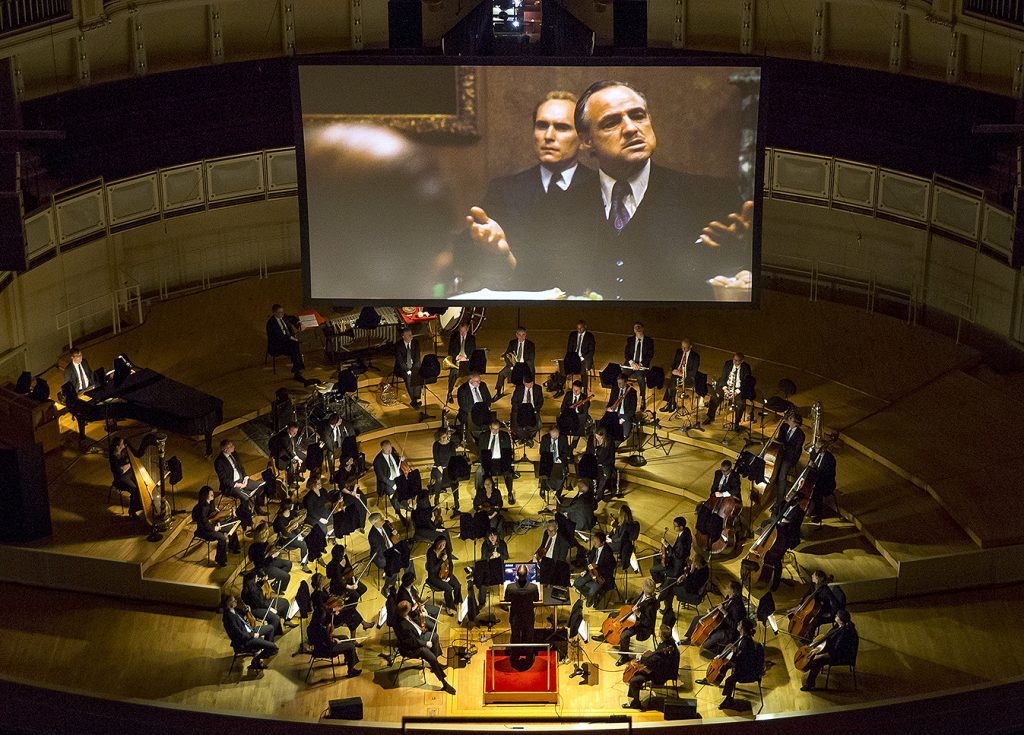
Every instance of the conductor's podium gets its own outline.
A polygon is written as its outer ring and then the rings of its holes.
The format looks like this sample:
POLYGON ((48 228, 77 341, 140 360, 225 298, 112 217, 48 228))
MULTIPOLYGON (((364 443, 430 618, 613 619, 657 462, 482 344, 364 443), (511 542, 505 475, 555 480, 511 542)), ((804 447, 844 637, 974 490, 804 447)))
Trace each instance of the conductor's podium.
POLYGON ((484 697, 484 704, 510 703, 519 704, 557 704, 558 688, 557 663, 558 651, 548 644, 494 645, 486 651, 484 697))

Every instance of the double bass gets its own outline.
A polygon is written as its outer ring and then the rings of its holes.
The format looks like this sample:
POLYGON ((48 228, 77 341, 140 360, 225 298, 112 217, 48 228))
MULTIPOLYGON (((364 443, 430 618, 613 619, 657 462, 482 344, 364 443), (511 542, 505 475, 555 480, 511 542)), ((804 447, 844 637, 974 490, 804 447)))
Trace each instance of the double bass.
POLYGON ((698 529, 696 536, 700 547, 714 553, 727 553, 733 550, 739 537, 737 526, 739 525, 743 508, 741 499, 730 495, 723 497, 712 497, 703 503, 706 508, 713 499, 714 504, 709 508, 712 514, 719 516, 722 520, 722 530, 716 539, 710 539, 698 529))

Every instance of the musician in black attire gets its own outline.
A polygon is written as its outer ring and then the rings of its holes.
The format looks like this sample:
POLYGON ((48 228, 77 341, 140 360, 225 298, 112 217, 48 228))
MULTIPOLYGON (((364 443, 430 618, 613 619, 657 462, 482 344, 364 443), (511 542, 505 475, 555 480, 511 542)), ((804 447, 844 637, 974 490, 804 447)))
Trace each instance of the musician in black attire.
POLYGON ((443 518, 441 524, 435 523, 434 512, 436 507, 431 503, 428 491, 425 487, 416 498, 416 505, 411 515, 414 529, 414 538, 432 542, 439 534, 448 540, 449 547, 451 543, 450 533, 443 525, 443 518))
POLYGON ((583 381, 575 379, 572 383, 571 390, 563 396, 560 408, 559 424, 565 434, 571 436, 570 449, 575 452, 582 436, 589 436, 593 426, 593 420, 589 413, 592 400, 588 400, 583 381), (575 414, 567 419, 562 417, 575 414), (562 421, 566 423, 565 427, 562 426, 562 421))
MULTIPOLYGON (((528 644, 534 642, 535 617, 535 604, 541 600, 538 585, 528 581, 528 570, 525 564, 520 564, 516 571, 516 580, 505 587, 502 600, 509 604, 509 622, 511 630, 510 644, 528 644)), ((514 663, 525 659, 532 660, 533 652, 523 648, 513 648, 510 657, 514 663)))
POLYGON ((361 671, 357 666, 359 660, 356 651, 356 643, 351 640, 341 640, 333 635, 333 626, 331 612, 323 606, 316 606, 307 628, 307 636, 314 656, 332 659, 341 655, 347 668, 346 678, 353 678, 360 675, 361 671))
POLYGON ((807 639, 814 639, 820 627, 833 621, 837 612, 845 606, 843 602, 830 585, 828 576, 824 571, 815 569, 811 576, 812 585, 810 590, 797 605, 787 611, 787 617, 792 618, 796 611, 813 597, 816 601, 818 611, 812 619, 806 635, 807 639))
POLYGON ((586 599, 586 604, 590 607, 595 607, 601 592, 614 586, 614 576, 616 564, 614 554, 606 543, 606 534, 598 529, 591 534, 591 549, 587 555, 587 570, 578 576, 573 585, 586 599))
POLYGON ((328 476, 334 476, 337 460, 342 459, 342 445, 345 438, 353 434, 350 428, 346 427, 339 414, 331 412, 317 430, 324 447, 324 453, 328 468, 328 476))
POLYGON ((778 438, 779 445, 772 480, 776 484, 777 496, 774 511, 774 516, 779 516, 784 508, 785 504, 785 498, 789 488, 789 476, 791 472, 799 463, 803 450, 805 435, 801 428, 802 419, 798 413, 791 411, 785 416, 785 425, 779 429, 778 438))
POLYGON ((386 495, 395 511, 401 516, 401 510, 408 510, 408 501, 399 501, 396 496, 397 480, 401 473, 401 459, 393 449, 391 442, 386 439, 380 442, 380 451, 373 460, 373 464, 377 485, 378 500, 386 495))
POLYGON ((620 443, 628 439, 633 429, 637 407, 637 393, 628 381, 625 373, 620 373, 616 380, 616 386, 611 389, 605 415, 602 419, 602 424, 608 432, 616 435, 609 437, 620 443), (621 439, 616 438, 621 433, 621 439))
POLYGON ((554 491, 556 502, 561 502, 561 494, 568 471, 568 466, 571 459, 571 453, 568 441, 561 433, 557 425, 553 425, 550 429, 542 438, 540 444, 540 455, 539 470, 542 481, 541 488, 541 498, 547 497, 547 491, 554 491))
POLYGON ((727 496, 731 496, 742 501, 741 488, 741 479, 738 473, 734 471, 731 460, 722 460, 720 469, 715 471, 708 502, 713 509, 718 499, 727 496))
POLYGON ((801 691, 814 691, 816 679, 822 668, 830 663, 853 664, 856 658, 859 642, 858 634, 848 611, 844 608, 836 612, 834 626, 825 634, 823 642, 823 650, 813 654, 810 660, 810 666, 805 684, 801 687, 801 691))
POLYGON ((632 510, 628 504, 623 503, 619 509, 617 523, 613 524, 615 527, 609 537, 608 542, 611 548, 616 554, 622 563, 622 568, 626 569, 640 533, 640 526, 639 521, 634 520, 632 510))
MULTIPOLYGON (((406 547, 406 542, 400 540, 396 543, 392 540, 396 535, 390 523, 385 520, 380 513, 372 513, 369 519, 372 525, 367 534, 373 564, 380 568, 386 575, 385 584, 392 584, 403 570, 403 552, 406 547)), ((407 560, 404 568, 411 569, 412 563, 407 560)))
POLYGON ((463 598, 461 584, 454 573, 453 564, 455 558, 452 552, 449 538, 442 534, 438 535, 426 553, 425 566, 429 586, 439 591, 443 592, 445 611, 447 615, 454 615, 456 609, 461 603, 463 598), (447 562, 447 575, 442 576, 442 566, 447 562))
POLYGON ((272 581, 272 585, 279 593, 284 591, 289 585, 292 562, 285 558, 283 552, 275 552, 269 543, 270 529, 265 523, 261 523, 254 531, 253 535, 254 541, 248 546, 248 557, 256 570, 265 572, 272 581))
MULTIPOLYGON (((677 576, 675 584, 667 584, 663 587, 678 600, 683 603, 696 607, 703 597, 704 589, 710 577, 710 569, 704 556, 697 554, 693 558, 688 571, 683 575, 681 581, 677 576)), ((666 608, 662 611, 664 623, 674 625, 675 619, 674 613, 671 609, 671 598, 667 599, 662 597, 666 604, 666 608)))
POLYGON ((112 484, 119 490, 127 491, 130 495, 129 506, 129 514, 133 519, 143 510, 139 489, 131 465, 128 453, 129 449, 124 438, 114 433, 110 438, 110 446, 108 454, 108 459, 112 477, 112 484))
POLYGON ((419 374, 420 362, 420 350, 419 343, 412 336, 412 330, 407 327, 402 330, 401 338, 396 343, 394 352, 395 356, 394 374, 402 378, 410 396, 411 408, 419 408, 422 385, 419 374))
MULTIPOLYGON (((658 609, 658 601, 655 594, 655 582, 649 578, 644 580, 641 594, 633 605, 631 612, 635 619, 630 625, 620 631, 619 651, 630 652, 631 643, 634 638, 639 641, 645 641, 653 635, 656 625, 656 620, 658 609)), ((623 652, 616 661, 616 666, 623 666, 628 662, 629 656, 623 652)))
POLYGON ((505 365, 498 373, 494 399, 496 401, 502 399, 505 382, 510 379, 514 365, 521 363, 525 365, 526 375, 532 376, 536 374, 535 365, 535 346, 532 340, 526 339, 527 330, 520 325, 516 330, 514 339, 509 341, 504 354, 513 354, 511 365, 507 360, 505 365))
POLYGON ((809 453, 809 463, 816 468, 816 472, 811 501, 811 512, 810 519, 814 522, 820 522, 823 514, 823 507, 825 498, 832 496, 836 489, 836 460, 824 440, 818 439, 809 453))
POLYGON ((441 493, 448 489, 452 492, 454 505, 452 517, 456 516, 460 511, 459 498, 459 482, 449 475, 448 468, 449 463, 456 453, 457 445, 451 441, 452 433, 444 429, 438 429, 432 447, 432 454, 433 462, 430 479, 433 493, 433 502, 436 506, 439 502, 441 493))
POLYGON ((476 348, 475 336, 470 333, 470 327, 468 323, 463 323, 450 335, 447 353, 452 362, 458 365, 457 369, 449 369, 446 403, 451 403, 455 383, 459 375, 465 373, 468 368, 469 360, 476 348))
POLYGON ((214 460, 214 468, 218 478, 220 492, 239 501, 237 514, 242 523, 243 530, 253 525, 252 512, 261 505, 264 498, 263 485, 246 474, 245 469, 235 451, 235 445, 229 438, 220 442, 221 451, 214 460))
POLYGON ((731 403, 734 407, 734 426, 738 428, 742 421, 745 398, 752 397, 752 376, 749 364, 745 362, 743 353, 736 352, 732 358, 724 363, 719 383, 715 392, 710 399, 705 423, 709 424, 714 421, 719 406, 723 403, 731 403))
POLYGON ((236 553, 240 552, 240 546, 234 524, 222 524, 218 522, 211 523, 209 518, 217 512, 213 502, 214 490, 208 486, 203 486, 199 492, 199 501, 192 511, 192 519, 196 526, 195 536, 208 541, 213 541, 217 543, 215 559, 217 565, 223 567, 227 565, 227 555, 229 548, 231 552, 236 553), (225 532, 230 525, 230 536, 225 532))
POLYGON ((342 538, 354 531, 364 532, 368 514, 367 497, 359 485, 354 473, 349 472, 355 460, 352 456, 343 459, 343 466, 336 475, 337 477, 348 471, 348 476, 341 482, 336 481, 338 489, 336 493, 344 503, 343 510, 335 513, 335 521, 334 526, 336 538, 342 538))
MULTIPOLYGON (((457 399, 460 415, 460 421, 468 434, 462 438, 475 446, 477 440, 486 429, 487 425, 479 423, 474 417, 474 406, 483 405, 479 411, 489 412, 492 400, 488 387, 482 380, 479 373, 471 373, 467 381, 460 386, 457 392, 457 399), (473 441, 469 442, 470 437, 473 441)), ((489 423, 489 419, 482 420, 489 423)))
POLYGON ((64 370, 62 386, 71 383, 78 395, 96 387, 95 376, 88 363, 84 358, 82 350, 77 347, 72 347, 70 351, 71 361, 64 370))
POLYGON ((278 470, 287 473, 289 484, 297 484, 298 476, 306 456, 299 446, 297 437, 299 430, 298 424, 293 422, 287 424, 283 429, 271 436, 268 445, 268 452, 278 470))
POLYGON ((262 587, 268 579, 265 573, 259 570, 251 570, 243 575, 241 598, 248 605, 257 621, 272 626, 275 636, 284 634, 283 621, 289 605, 288 601, 284 597, 272 596, 268 597, 262 587))
POLYGON ((267 668, 265 661, 278 653, 279 647, 273 642, 274 634, 272 626, 268 625, 252 626, 246 619, 243 612, 239 607, 238 600, 233 596, 229 596, 226 601, 222 621, 224 627, 235 651, 254 653, 250 668, 258 670, 267 668))
MULTIPOLYGON (((497 529, 492 528, 488 531, 488 535, 481 544, 480 560, 498 559, 503 563, 509 558, 509 554, 507 545, 505 541, 501 539, 497 529)), ((478 598, 480 606, 486 604, 487 585, 478 584, 478 598)))
POLYGON ((476 514, 485 513, 489 527, 500 535, 502 531, 503 517, 502 513, 503 505, 503 500, 500 492, 496 486, 492 477, 485 476, 483 483, 477 491, 473 501, 473 507, 476 514))
POLYGON ((565 562, 568 555, 569 548, 574 545, 572 541, 566 537, 560 528, 556 518, 549 518, 546 523, 544 534, 538 547, 538 551, 533 558, 534 562, 541 563, 544 558, 559 562, 565 562))
POLYGON ((700 366, 700 354, 692 348, 689 339, 682 339, 680 348, 675 351, 670 375, 666 377, 666 384, 664 397, 665 405, 658 409, 662 412, 672 412, 676 410, 676 399, 681 380, 683 388, 694 386, 695 378, 700 366))
POLYGON ((439 618, 441 607, 421 600, 416 590, 416 573, 410 569, 403 574, 396 592, 396 598, 397 602, 407 601, 411 607, 410 617, 417 622, 424 623, 439 618))
MULTIPOLYGON (((725 614, 725 620, 715 629, 704 643, 701 649, 701 654, 713 657, 719 654, 727 645, 735 640, 738 634, 739 621, 747 617, 745 605, 742 594, 742 587, 738 581, 733 580, 729 584, 728 593, 720 606, 724 608, 725 614)), ((690 646, 690 638, 700 622, 713 611, 709 611, 706 615, 695 614, 682 642, 690 646)))
POLYGON ((294 377, 298 380, 304 380, 301 372, 304 368, 304 361, 299 342, 292 332, 298 328, 298 320, 290 316, 286 316, 283 307, 279 304, 272 304, 272 314, 266 324, 267 346, 267 353, 273 356, 288 356, 291 360, 294 377))
POLYGON ((627 378, 636 377, 640 395, 640 409, 644 410, 646 406, 646 390, 647 370, 651 365, 654 354, 654 342, 653 338, 644 334, 644 327, 642 323, 636 322, 633 327, 634 334, 627 339, 624 352, 624 366, 621 373, 627 378))
POLYGON ((511 402, 511 428, 518 438, 529 447, 533 446, 534 438, 539 431, 541 426, 540 412, 544 402, 543 390, 535 383, 532 374, 513 390, 511 402))
POLYGON ((476 472, 476 482, 477 488, 481 486, 485 475, 503 475, 506 488, 508 505, 512 507, 516 503, 513 491, 513 458, 511 440, 509 433, 501 428, 501 424, 495 420, 490 423, 489 431, 481 434, 478 444, 480 463, 476 472))
POLYGON ((596 516, 597 500, 589 480, 581 478, 577 481, 577 494, 564 509, 565 514, 569 521, 574 524, 574 529, 581 532, 587 532, 595 526, 597 522, 596 516))
MULTIPOLYGON (((762 656, 758 651, 758 646, 753 637, 756 627, 754 621, 746 617, 739 621, 736 640, 733 645, 732 656, 726 665, 725 670, 730 672, 728 677, 724 680, 723 691, 724 698, 718 709, 732 709, 734 704, 733 694, 738 683, 756 681, 762 674, 761 668, 763 664, 762 656)), ((699 685, 705 685, 709 682, 704 678, 694 681, 699 685)))
POLYGON ((596 491, 597 497, 602 500, 609 500, 614 497, 622 497, 623 493, 615 488, 614 478, 616 473, 615 462, 615 444, 609 437, 606 428, 602 427, 595 430, 593 452, 598 465, 598 477, 596 491))
POLYGON ((301 534, 300 524, 295 523, 296 516, 294 503, 286 498, 282 503, 272 525, 273 530, 278 536, 277 542, 279 547, 283 548, 287 551, 298 549, 300 556, 300 563, 302 571, 306 573, 311 573, 308 564, 309 549, 301 534))
MULTIPOLYGON (((579 320, 575 330, 569 333, 567 341, 566 354, 576 354, 580 359, 581 364, 579 378, 582 390, 586 392, 589 379, 589 370, 594 367, 594 358, 596 351, 596 340, 592 332, 588 332, 585 321, 579 320)), ((557 399, 565 389, 564 385, 553 395, 557 399)), ((565 380, 568 380, 568 373, 565 380)))
POLYGON ((441 647, 435 627, 428 626, 426 631, 417 623, 410 619, 411 604, 404 600, 398 603, 399 619, 395 628, 399 651, 407 656, 423 659, 431 669, 434 674, 442 683, 442 690, 449 694, 455 694, 455 690, 447 680, 446 672, 438 660, 438 656, 441 652, 441 647))
POLYGON ((673 527, 674 537, 669 545, 665 540, 661 541, 666 553, 665 564, 655 563, 651 569, 651 576, 658 584, 662 584, 668 579, 676 578, 683 574, 684 568, 690 555, 692 544, 692 534, 683 516, 678 516, 673 519, 673 527))
POLYGON ((318 525, 323 533, 325 538, 333 532, 333 519, 331 515, 333 508, 337 501, 337 492, 329 493, 325 491, 319 478, 311 478, 307 483, 307 491, 302 500, 306 513, 306 522, 311 525, 318 525))
POLYGON ((659 645, 655 651, 646 653, 638 657, 642 664, 646 667, 647 671, 641 670, 634 674, 628 685, 628 692, 629 700, 621 706, 626 709, 642 709, 639 694, 644 685, 650 682, 655 685, 660 685, 678 676, 680 653, 672 635, 672 628, 666 625, 662 625, 659 630, 659 645))

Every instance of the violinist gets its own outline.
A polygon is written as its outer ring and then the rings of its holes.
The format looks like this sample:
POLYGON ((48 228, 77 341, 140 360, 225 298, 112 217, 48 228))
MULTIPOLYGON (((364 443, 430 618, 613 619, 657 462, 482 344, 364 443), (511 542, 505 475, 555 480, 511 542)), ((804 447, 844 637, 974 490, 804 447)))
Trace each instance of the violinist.
POLYGON ((666 625, 662 625, 659 630, 659 644, 657 649, 637 656, 639 668, 629 681, 628 690, 629 700, 621 706, 626 709, 642 709, 639 695, 643 686, 649 682, 655 685, 660 685, 678 676, 680 653, 672 634, 672 628, 666 625))
POLYGON ((717 611, 722 610, 725 614, 725 621, 716 628, 702 646, 702 653, 717 655, 730 643, 737 637, 739 621, 746 617, 746 606, 743 599, 741 584, 735 580, 731 580, 728 587, 728 593, 720 604, 704 615, 695 614, 681 643, 690 646, 690 639, 697 626, 707 617, 717 611))
POLYGON ((577 482, 577 493, 565 508, 565 517, 574 524, 574 529, 581 532, 587 532, 597 524, 596 514, 597 502, 590 481, 581 477, 577 482))
POLYGON ((658 601, 655 593, 656 585, 652 579, 648 578, 643 581, 641 594, 633 605, 631 612, 632 620, 631 624, 620 632, 619 650, 623 652, 616 661, 616 666, 624 666, 629 660, 629 655, 624 652, 629 652, 633 638, 639 641, 645 641, 651 637, 655 631, 658 608, 658 601))
POLYGON ((425 565, 428 585, 434 589, 443 593, 444 599, 445 613, 450 616, 454 616, 456 608, 462 603, 462 591, 461 584, 455 575, 453 569, 453 556, 448 538, 439 534, 426 553, 425 565))
MULTIPOLYGON (((343 626, 349 629, 351 637, 355 638, 359 630, 368 630, 376 624, 374 620, 365 621, 357 608, 361 593, 359 587, 365 591, 366 587, 360 582, 348 583, 344 577, 337 587, 329 575, 330 570, 327 575, 317 573, 311 579, 313 589, 312 598, 314 608, 325 607, 331 614, 331 624, 335 627, 343 626)), ((361 648, 361 643, 355 645, 361 648)))
POLYGON ((422 659, 431 669, 434 674, 442 683, 442 691, 454 695, 456 691, 447 680, 445 669, 439 662, 438 657, 441 652, 441 647, 435 627, 422 626, 410 619, 411 606, 408 601, 403 600, 398 603, 399 619, 395 627, 399 650, 403 655, 422 659))
POLYGON ((587 569, 577 577, 573 584, 574 588, 586 598, 586 604, 590 607, 595 607, 600 596, 603 591, 614 587, 614 577, 616 564, 614 554, 606 543, 606 535, 602 530, 596 530, 590 536, 591 548, 587 555, 587 569))
POLYGON ((718 499, 730 496, 742 501, 741 492, 741 479, 738 473, 734 471, 732 462, 727 459, 721 462, 720 469, 715 471, 712 483, 708 503, 713 509, 718 499))
POLYGON ((640 523, 633 518, 632 511, 628 504, 623 503, 619 509, 616 519, 612 521, 612 530, 608 540, 609 545, 623 563, 623 569, 628 564, 640 532, 640 523))
POLYGON ((377 493, 379 501, 386 495, 389 499, 393 508, 401 517, 401 510, 408 510, 407 502, 398 502, 396 495, 397 485, 397 479, 402 473, 401 465, 403 460, 394 450, 390 440, 385 439, 380 442, 380 450, 373 461, 373 465, 377 483, 377 493))
POLYGON ((428 621, 436 620, 440 613, 440 607, 432 604, 426 603, 421 599, 416 589, 416 576, 414 571, 410 570, 403 573, 396 595, 396 599, 399 603, 403 601, 408 602, 411 607, 410 617, 422 625, 427 625, 428 621))
POLYGON ((546 523, 544 534, 538 549, 533 558, 534 563, 540 563, 545 559, 561 562, 565 562, 567 558, 569 549, 572 544, 560 531, 558 522, 556 518, 549 518, 546 523))
POLYGON ((544 402, 543 390, 534 381, 532 374, 528 373, 522 384, 513 390, 511 402, 511 428, 520 441, 530 447, 534 446, 534 438, 540 430, 541 425, 540 412, 544 402))
POLYGON ((343 640, 334 636, 334 623, 331 611, 322 603, 314 605, 313 613, 307 628, 307 636, 314 656, 332 659, 341 655, 347 668, 346 678, 353 678, 360 675, 361 671, 357 666, 359 660, 356 651, 356 643, 352 640, 343 640))
POLYGON ((511 439, 509 433, 501 428, 501 423, 494 419, 489 426, 489 431, 481 434, 478 444, 480 459, 480 464, 476 472, 476 483, 478 488, 482 485, 484 475, 503 475, 507 494, 507 501, 509 506, 516 505, 513 489, 513 457, 511 439))
POLYGON ((249 606, 257 620, 273 627, 275 637, 284 634, 283 622, 289 607, 289 601, 283 597, 275 596, 269 584, 269 580, 264 572, 257 570, 251 570, 243 575, 242 580, 241 598, 249 606))
POLYGON ((457 517, 460 511, 459 500, 459 482, 451 477, 448 472, 448 464, 456 453, 457 446, 451 441, 452 435, 451 430, 438 429, 432 447, 433 464, 431 470, 430 484, 433 490, 433 503, 435 507, 439 502, 441 493, 450 489, 453 495, 454 506, 451 517, 457 517))
POLYGON ((828 576, 824 571, 816 569, 811 574, 812 586, 810 590, 797 605, 787 611, 787 617, 792 618, 798 610, 814 598, 814 604, 818 611, 811 620, 807 632, 807 639, 814 639, 820 627, 834 620, 836 613, 845 606, 830 585, 828 576))
MULTIPOLYGON (((503 563, 509 558, 509 554, 506 542, 500 538, 498 530, 493 528, 488 531, 488 535, 481 544, 481 550, 480 559, 490 560, 491 559, 498 559, 503 563)), ((486 604, 486 599, 487 585, 478 585, 478 600, 481 607, 486 604)))
POLYGON ((271 535, 271 528, 265 522, 260 524, 254 529, 253 541, 248 548, 248 557, 254 568, 265 573, 272 581, 272 586, 280 593, 288 587, 292 565, 291 561, 282 557, 283 552, 279 549, 272 549, 270 541, 271 535))
MULTIPOLYGON (((736 640, 731 646, 731 656, 724 669, 730 671, 730 675, 724 680, 723 691, 724 699, 719 705, 718 709, 732 709, 734 704, 733 694, 738 683, 755 681, 760 677, 762 663, 757 644, 754 640, 755 624, 750 618, 744 617, 738 623, 736 640)), ((694 681, 698 685, 705 685, 709 683, 705 677, 694 681)))
POLYGON ((444 536, 451 545, 450 534, 445 527, 440 507, 435 506, 431 504, 428 490, 424 487, 416 497, 416 506, 411 515, 414 529, 414 538, 432 542, 439 534, 444 536))
POLYGON ((288 550, 297 549, 300 555, 301 570, 305 573, 311 573, 308 563, 309 549, 304 539, 299 525, 306 515, 296 515, 294 503, 290 499, 286 499, 281 502, 279 510, 273 523, 273 530, 278 536, 277 542, 279 547, 288 550))
POLYGON ((127 491, 130 495, 129 508, 129 516, 134 520, 142 510, 141 497, 128 454, 129 450, 125 439, 119 435, 113 433, 110 437, 110 447, 108 455, 108 459, 112 477, 112 484, 119 490, 127 491))
POLYGON ((354 595, 357 601, 364 595, 368 588, 360 579, 356 579, 354 566, 349 559, 344 545, 336 544, 331 551, 331 559, 327 564, 325 569, 326 577, 329 582, 329 589, 331 594, 339 598, 349 594, 354 595))
POLYGON ((689 564, 680 576, 666 581, 658 598, 665 604, 662 613, 664 622, 672 621, 674 624, 675 616, 671 609, 673 597, 684 603, 696 606, 702 599, 705 586, 710 578, 710 570, 705 557, 699 554, 695 554, 689 564))
POLYGON ((586 386, 584 380, 574 380, 571 386, 571 390, 564 395, 560 407, 560 415, 575 414, 576 418, 574 423, 570 417, 570 422, 577 424, 578 429, 572 437, 570 444, 570 451, 575 452, 582 436, 588 436, 593 428, 593 419, 589 413, 592 399, 586 395, 586 386))
MULTIPOLYGON (((561 432, 557 425, 552 425, 550 429, 542 438, 540 444, 540 465, 546 469, 550 462, 550 467, 541 487, 541 497, 545 499, 548 491, 553 491, 557 502, 561 501, 560 495, 568 472, 567 468, 571 458, 570 447, 566 437, 562 436, 561 432)), ((541 470, 542 475, 545 470, 541 470)))
POLYGON ((503 523, 503 500, 500 492, 497 488, 492 477, 486 475, 472 502, 475 513, 485 515, 490 529, 495 530, 500 536, 503 523))
POLYGON ((392 584, 405 567, 411 567, 411 563, 405 555, 408 546, 406 542, 399 539, 390 523, 386 521, 380 513, 372 513, 369 518, 371 525, 368 535, 369 546, 371 553, 372 563, 382 570, 386 576, 386 584, 392 584))
POLYGON ((608 501, 613 497, 623 497, 621 490, 616 490, 614 481, 616 472, 615 463, 615 453, 616 449, 614 443, 609 437, 605 428, 601 427, 595 430, 593 451, 598 467, 598 477, 596 495, 602 500, 608 501))
POLYGON ((659 563, 654 564, 651 569, 651 576, 659 585, 664 583, 666 579, 677 578, 684 573, 684 569, 689 558, 692 545, 692 535, 683 516, 678 516, 673 519, 673 535, 671 543, 664 536, 661 540, 665 564, 659 563))
POLYGON ((833 661, 851 662, 855 660, 859 641, 858 634, 848 611, 844 608, 836 612, 833 626, 825 635, 818 645, 820 649, 812 655, 806 681, 800 691, 814 691, 816 679, 822 668, 833 661))
POLYGON ((777 496, 774 512, 775 517, 780 516, 785 508, 789 484, 789 476, 791 472, 799 463, 802 454, 805 436, 801 428, 802 418, 794 409, 785 415, 785 424, 780 430, 778 436, 779 447, 776 458, 772 479, 776 486, 777 496))
POLYGON ((204 540, 217 542, 215 560, 218 567, 225 567, 227 563, 227 556, 229 549, 233 553, 239 553, 241 549, 236 530, 237 523, 223 523, 216 521, 211 521, 211 517, 218 512, 214 504, 214 489, 209 486, 203 486, 199 492, 199 501, 191 513, 192 519, 196 526, 195 536, 204 540))
MULTIPOLYGON (((339 497, 343 502, 344 509, 339 513, 335 513, 335 520, 334 527, 336 538, 345 536, 354 531, 364 532, 368 514, 367 497, 355 477, 350 477, 341 482, 337 483, 339 497)), ((353 457, 346 457, 343 461, 342 470, 339 470, 338 476, 356 462, 353 457)))
POLYGON ((305 521, 312 525, 319 526, 325 538, 334 533, 332 518, 333 507, 336 501, 335 494, 326 492, 319 477, 311 477, 307 482, 307 491, 302 500, 306 513, 305 521))
POLYGON ((810 517, 813 522, 820 522, 823 514, 824 499, 833 495, 836 489, 836 461, 834 456, 823 439, 819 438, 809 453, 809 464, 814 465, 817 469, 811 500, 811 513, 810 517))
POLYGON ((232 594, 226 598, 222 622, 234 650, 254 654, 249 668, 259 670, 267 668, 265 661, 278 653, 279 647, 273 642, 274 636, 273 626, 267 625, 259 625, 245 605, 237 600, 232 594))

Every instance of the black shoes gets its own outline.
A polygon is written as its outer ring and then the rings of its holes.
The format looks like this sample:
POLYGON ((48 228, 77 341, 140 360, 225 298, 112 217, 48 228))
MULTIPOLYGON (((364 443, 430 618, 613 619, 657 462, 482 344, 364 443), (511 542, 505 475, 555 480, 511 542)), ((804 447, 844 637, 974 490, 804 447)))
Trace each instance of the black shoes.
POLYGON ((512 506, 516 505, 516 502, 515 497, 513 494, 509 494, 508 498, 507 500, 509 505, 512 506))
POLYGON ((675 405, 671 404, 666 404, 659 409, 659 413, 660 412, 666 413, 675 411, 676 409, 675 405))
POLYGON ((624 655, 620 655, 614 664, 617 666, 624 666, 629 661, 629 657, 624 655))
POLYGON ((632 709, 641 710, 642 708, 641 704, 637 701, 630 701, 622 704, 622 709, 632 709))
POLYGON ((727 697, 719 704, 718 709, 724 710, 727 709, 734 709, 734 699, 731 697, 727 697))
POLYGON ((456 695, 456 689, 446 680, 442 680, 442 691, 448 694, 452 695, 456 695))
POLYGON ((358 677, 362 673, 361 669, 357 668, 350 668, 346 674, 346 678, 353 678, 358 677))
POLYGON ((812 691, 816 691, 817 687, 813 684, 806 684, 800 687, 801 691, 809 692, 812 691))

